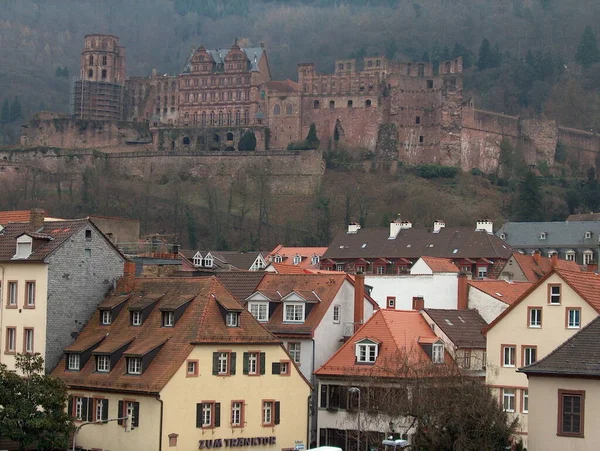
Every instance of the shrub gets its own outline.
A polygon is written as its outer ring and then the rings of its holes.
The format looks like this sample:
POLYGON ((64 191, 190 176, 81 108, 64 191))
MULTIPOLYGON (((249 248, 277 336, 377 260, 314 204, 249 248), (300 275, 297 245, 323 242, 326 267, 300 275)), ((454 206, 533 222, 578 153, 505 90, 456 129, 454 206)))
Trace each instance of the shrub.
POLYGON ((480 176, 484 175, 482 171, 478 168, 472 168, 470 172, 473 176, 480 176))
POLYGON ((423 164, 415 166, 416 172, 420 177, 428 179, 439 178, 454 178, 459 172, 458 168, 454 167, 444 166, 436 164, 423 164))
POLYGON ((255 151, 257 142, 255 134, 252 130, 247 130, 243 135, 240 140, 238 144, 238 149, 241 151, 255 151))

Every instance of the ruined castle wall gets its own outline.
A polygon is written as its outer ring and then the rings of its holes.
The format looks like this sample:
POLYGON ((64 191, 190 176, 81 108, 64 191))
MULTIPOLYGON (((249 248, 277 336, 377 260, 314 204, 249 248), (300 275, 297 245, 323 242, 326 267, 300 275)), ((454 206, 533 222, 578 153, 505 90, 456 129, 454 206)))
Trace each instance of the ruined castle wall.
POLYGON ((558 128, 555 120, 550 120, 538 118, 527 118, 529 119, 519 118, 520 138, 525 145, 522 147, 525 160, 527 164, 536 164, 543 161, 550 165, 554 163, 556 148, 558 140, 558 128))
POLYGON ((269 146, 272 149, 285 149, 290 142, 295 141, 300 141, 306 137, 302 136, 301 117, 301 101, 298 93, 281 93, 277 92, 267 95, 266 109, 268 113, 267 118, 267 124, 270 130, 271 136, 269 146))
POLYGON ((558 141, 567 151, 569 155, 582 171, 590 167, 597 166, 598 156, 600 153, 600 136, 595 133, 563 127, 558 127, 558 141))

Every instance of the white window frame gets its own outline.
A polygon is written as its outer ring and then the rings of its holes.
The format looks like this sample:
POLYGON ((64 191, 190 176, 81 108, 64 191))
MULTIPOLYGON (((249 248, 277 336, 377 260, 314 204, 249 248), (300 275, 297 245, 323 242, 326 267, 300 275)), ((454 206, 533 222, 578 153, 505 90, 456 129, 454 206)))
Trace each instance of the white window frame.
POLYGON ((477 277, 482 279, 487 277, 488 271, 488 267, 486 266, 477 266, 477 277))
POLYGON ((234 401, 231 405, 231 426, 241 426, 242 416, 243 403, 241 402, 234 401))
POLYGON ((435 343, 433 344, 432 345, 432 361, 433 363, 437 363, 439 364, 444 363, 444 345, 440 343, 435 343))
POLYGON ((341 313, 341 305, 337 304, 333 306, 333 322, 334 324, 338 324, 340 323, 341 313))
POLYGON ((196 375, 197 373, 197 368, 198 362, 194 360, 189 360, 191 361, 187 361, 186 370, 188 375, 196 375))
POLYGON ((174 325, 174 312, 172 311, 163 311, 163 319, 163 327, 173 327, 174 325))
POLYGON ((248 354, 248 374, 253 375, 254 375, 258 374, 259 368, 259 360, 260 358, 258 353, 252 352, 248 354))
POLYGON ((284 322, 288 322, 301 323, 305 321, 305 304, 301 302, 296 302, 292 303, 284 303, 284 319, 283 317, 284 322))
POLYGON ((269 303, 267 302, 249 302, 248 309, 253 316, 260 322, 264 322, 268 321, 269 303))
POLYGON ((502 390, 503 406, 503 410, 506 412, 515 412, 515 389, 503 388, 502 390))
POLYGON ((263 415, 262 414, 263 425, 272 425, 273 423, 273 418, 274 402, 272 401, 263 401, 263 407, 262 411, 263 415))
POLYGON ((229 374, 229 353, 225 352, 219 352, 218 355, 217 367, 217 371, 218 375, 225 375, 229 374))
POLYGON ((127 369, 128 374, 134 375, 138 375, 142 374, 142 359, 139 357, 129 357, 127 360, 127 369))
POLYGON ((102 313, 102 322, 101 320, 102 325, 110 325, 112 321, 112 315, 110 310, 103 310, 102 313))
POLYGON ((572 329, 579 329, 581 326, 581 310, 579 309, 574 308, 570 308, 568 309, 567 310, 567 328, 572 329), (575 314, 576 318, 572 317, 572 313, 575 314), (577 320, 576 322, 573 320, 577 320))
POLYGON ((293 258, 293 264, 295 265, 299 265, 301 263, 302 259, 302 257, 300 255, 296 254, 293 258))
POLYGON ((74 415, 75 419, 79 420, 83 420, 82 413, 83 415, 83 397, 77 397, 75 398, 74 407, 74 415))
POLYGON ((541 328, 542 326, 542 308, 538 307, 534 307, 536 308, 530 308, 529 311, 529 327, 532 328, 541 328))
POLYGON ((34 351, 34 329, 30 328, 25 328, 24 331, 24 352, 27 353, 33 353, 34 351))
POLYGON ((75 353, 70 353, 68 356, 68 370, 75 371, 79 371, 80 369, 80 355, 75 353))
POLYGON ((541 232, 539 236, 540 241, 541 240, 545 240, 547 237, 547 233, 545 232, 541 232))
POLYGON ((565 255, 565 259, 568 261, 575 261, 575 259, 576 253, 573 251, 567 251, 565 255))
POLYGON ((594 259, 594 255, 592 251, 585 251, 583 254, 583 264, 586 265, 593 263, 594 259))
POLYGON ((287 361, 283 361, 281 362, 280 363, 280 375, 289 375, 290 367, 290 363, 287 361))
POLYGON ((26 282, 26 297, 25 302, 27 307, 34 307, 35 305, 35 291, 36 285, 35 281, 28 281, 30 282, 26 282))
POLYGON ((95 421, 102 421, 104 406, 104 399, 95 399, 95 421))
POLYGON ((133 311, 132 314, 132 325, 135 326, 141 326, 142 324, 142 312, 140 311, 133 311))
POLYGON ((238 327, 239 325, 239 313, 237 312, 227 312, 226 315, 226 323, 227 327, 238 327))
POLYGON ((516 346, 512 345, 507 345, 502 347, 502 367, 515 367, 516 363, 516 346), (507 359, 508 356, 508 361, 507 359))
POLYGON ((207 428, 208 428, 213 426, 212 420, 213 415, 212 415, 214 403, 202 403, 202 427, 207 428))
POLYGON ((15 281, 9 281, 8 284, 8 305, 11 306, 16 306, 18 302, 18 283, 15 281))
POLYGON ((288 345, 288 351, 290 355, 290 356, 295 363, 300 364, 301 358, 301 343, 299 342, 289 342, 288 345))
POLYGON ((23 235, 18 237, 16 241, 16 252, 12 259, 27 259, 31 255, 32 251, 32 244, 33 238, 27 235, 23 235))
POLYGON ((16 327, 9 327, 11 328, 7 328, 7 351, 10 352, 16 352, 17 331, 16 327))
POLYGON ((586 231, 585 234, 584 238, 587 239, 591 239, 592 237, 592 232, 590 231, 586 231))
POLYGON ((106 355, 100 355, 96 356, 96 370, 97 372, 106 373, 110 372, 110 356, 106 355))
POLYGON ((376 265, 376 274, 379 275, 385 275, 386 273, 386 266, 382 265, 378 265, 377 267, 376 265))
POLYGON ((320 256, 316 255, 313 255, 311 258, 311 264, 314 265, 318 265, 320 262, 320 256))
POLYGON ((210 254, 206 256, 205 256, 203 260, 203 266, 207 268, 212 268, 214 264, 214 260, 212 256, 210 254))
POLYGON ((193 257, 192 259, 194 266, 199 267, 201 267, 202 266, 203 258, 201 254, 200 253, 196 253, 193 257))
POLYGON ((535 347, 525 347, 523 350, 523 365, 526 366, 530 365, 536 362, 537 360, 537 348, 535 347))
POLYGON ((551 287, 550 285, 549 296, 549 304, 552 305, 560 305, 561 303, 561 298, 562 292, 561 285, 552 285, 551 287), (557 298, 558 302, 553 301, 557 298), (556 290, 557 288, 557 292, 553 292, 556 290))
POLYGON ((523 389, 522 392, 522 413, 528 413, 528 389, 523 389))
POLYGON ((358 363, 375 363, 378 355, 378 345, 370 343, 360 343, 356 345, 356 358, 358 363))
POLYGON ((336 264, 336 271, 340 272, 344 272, 344 266, 346 265, 342 264, 336 264))

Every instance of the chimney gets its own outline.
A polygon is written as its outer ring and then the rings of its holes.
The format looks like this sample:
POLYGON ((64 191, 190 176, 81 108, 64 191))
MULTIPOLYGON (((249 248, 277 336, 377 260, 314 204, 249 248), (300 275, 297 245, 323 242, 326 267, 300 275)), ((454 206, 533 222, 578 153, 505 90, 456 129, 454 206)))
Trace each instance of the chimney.
POLYGON ((43 225, 45 217, 45 212, 43 209, 35 208, 30 211, 30 218, 29 222, 33 230, 38 230, 43 227, 43 225))
POLYGON ((534 251, 532 255, 534 261, 538 266, 541 258, 541 254, 538 250, 534 251))
POLYGON ((433 233, 439 233, 441 229, 445 227, 445 222, 441 220, 435 220, 433 224, 433 233))
POLYGON ((488 233, 489 234, 493 234, 493 223, 492 221, 488 219, 483 219, 485 220, 478 220, 476 223, 476 231, 484 231, 488 233))
POLYGON ((153 78, 157 76, 157 69, 155 68, 153 68, 151 73, 153 78))
POLYGON ((350 223, 348 226, 347 234, 356 234, 361 228, 360 224, 358 223, 350 223))
POLYGON ((414 296, 412 299, 412 309, 418 311, 420 311, 424 309, 424 300, 423 296, 414 296))
POLYGON ((458 282, 457 305, 457 310, 468 310, 468 281, 467 274, 461 271, 458 275, 458 282))
POLYGON ((364 274, 360 273, 355 274, 354 293, 354 324, 363 324, 364 316, 364 308, 365 286, 364 274))
POLYGON ((409 229, 413 226, 412 225, 409 221, 402 221, 400 217, 400 214, 398 214, 396 219, 390 223, 390 233, 388 239, 396 239, 396 238, 401 230, 405 229, 409 229))
POLYGON ((122 286, 122 292, 131 292, 134 288, 135 282, 136 266, 135 262, 131 261, 125 261, 123 271, 122 286))
POLYGON ((558 263, 558 253, 553 253, 550 258, 551 258, 552 267, 557 267, 558 263))

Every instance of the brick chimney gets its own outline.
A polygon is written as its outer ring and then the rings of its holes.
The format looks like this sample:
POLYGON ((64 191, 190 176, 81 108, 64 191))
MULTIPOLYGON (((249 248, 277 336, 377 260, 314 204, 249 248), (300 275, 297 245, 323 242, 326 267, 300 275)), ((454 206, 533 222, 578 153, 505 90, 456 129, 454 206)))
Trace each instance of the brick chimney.
POLYGON ((468 282, 467 274, 461 271, 458 275, 458 282, 457 305, 457 310, 464 310, 468 309, 468 285, 467 280, 468 282))
POLYGON ((129 292, 133 290, 135 285, 135 281, 136 267, 135 262, 131 261, 125 261, 123 271, 123 276, 121 286, 121 291, 125 292, 129 292))
POLYGON ((418 311, 420 311, 424 309, 424 300, 423 296, 414 296, 412 299, 412 309, 418 311))
POLYGON ((364 319, 364 307, 365 287, 364 274, 360 273, 355 275, 354 292, 354 324, 362 324, 364 319))
POLYGON ((558 253, 554 253, 551 255, 551 259, 552 267, 556 267, 558 263, 558 253))
POLYGON ((45 211, 42 209, 37 208, 30 210, 30 217, 29 222, 33 230, 38 230, 43 227, 45 216, 45 211))
POLYGON ((541 255, 541 253, 540 252, 536 250, 532 255, 534 261, 538 266, 540 261, 541 255))

